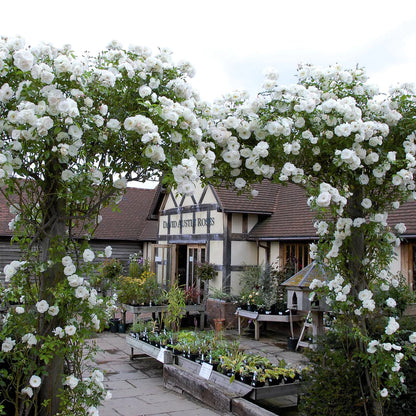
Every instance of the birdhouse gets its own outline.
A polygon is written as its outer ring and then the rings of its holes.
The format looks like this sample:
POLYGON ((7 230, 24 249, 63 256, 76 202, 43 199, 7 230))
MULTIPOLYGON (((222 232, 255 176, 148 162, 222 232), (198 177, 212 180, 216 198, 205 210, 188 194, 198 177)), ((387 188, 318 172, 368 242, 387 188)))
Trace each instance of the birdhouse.
POLYGON ((309 298, 312 291, 310 287, 311 282, 316 279, 323 281, 328 281, 328 269, 321 264, 313 262, 281 284, 287 288, 287 299, 288 309, 303 311, 328 311, 328 306, 324 300, 315 299, 311 302, 309 298))

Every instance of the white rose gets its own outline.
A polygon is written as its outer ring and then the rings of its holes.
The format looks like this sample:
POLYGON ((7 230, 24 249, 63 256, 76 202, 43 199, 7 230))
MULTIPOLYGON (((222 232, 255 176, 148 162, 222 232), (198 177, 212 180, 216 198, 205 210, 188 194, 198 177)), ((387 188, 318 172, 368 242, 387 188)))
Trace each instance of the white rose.
POLYGON ((72 390, 78 385, 79 381, 79 379, 72 375, 68 376, 67 376, 65 381, 64 384, 64 385, 68 385, 72 390))
POLYGON ((385 388, 381 390, 380 393, 381 397, 387 397, 388 395, 388 390, 385 388))
POLYGON ((76 327, 73 325, 68 325, 66 326, 65 326, 64 330, 67 335, 71 336, 75 334, 76 332, 76 327))
POLYGON ((22 307, 18 306, 15 310, 17 314, 23 314, 25 311, 26 310, 22 307))
POLYGON ((145 97, 151 95, 152 91, 153 90, 149 87, 150 86, 144 85, 139 88, 139 93, 140 97, 144 98, 145 97))
POLYGON ((379 344, 380 343, 376 340, 371 340, 373 341, 370 341, 367 348, 367 352, 373 354, 377 351, 377 347, 379 344))
POLYGON ((36 303, 37 312, 38 311, 40 313, 44 313, 49 309, 49 305, 47 301, 46 300, 42 300, 36 303))
POLYGON ((86 299, 89 295, 88 289, 84 286, 78 286, 75 290, 75 297, 78 298, 82 299, 86 299))
POLYGON ((19 50, 14 53, 13 56, 15 66, 24 72, 30 71, 33 65, 34 61, 34 57, 31 52, 24 50, 19 50))
POLYGON ((23 394, 26 394, 30 399, 33 395, 33 391, 31 387, 26 387, 21 390, 22 395, 23 394))
POLYGON ((59 312, 59 307, 55 305, 54 306, 50 306, 48 312, 48 314, 52 316, 56 316, 59 312))
POLYGON ((368 198, 364 198, 361 203, 361 206, 366 209, 367 209, 371 208, 372 204, 372 201, 368 198))
POLYGON ((125 189, 127 186, 127 179, 123 177, 124 178, 120 178, 115 181, 114 180, 113 186, 118 189, 125 189))
POLYGON ((70 256, 67 256, 63 257, 61 261, 64 267, 65 267, 72 264, 73 262, 70 256))
POLYGON ((64 330, 60 327, 56 327, 52 332, 55 334, 53 335, 60 337, 58 338, 63 338, 63 337, 65 334, 64 330))
POLYGON ((2 347, 2 351, 5 352, 10 352, 13 348, 15 346, 16 342, 9 337, 6 337, 4 341, 3 342, 2 347))
POLYGON ((30 383, 31 387, 36 388, 40 386, 41 384, 41 379, 40 377, 36 375, 32 375, 29 381, 29 385, 30 383))
POLYGON ((234 183, 234 184, 237 189, 241 189, 246 185, 246 181, 242 178, 237 178, 234 183))
POLYGON ((316 204, 321 207, 327 207, 330 205, 331 199, 331 195, 329 192, 325 191, 323 193, 322 191, 316 199, 316 204))
POLYGON ((385 332, 387 335, 391 335, 396 332, 399 328, 400 326, 397 322, 394 317, 390 317, 389 320, 387 327, 385 328, 385 332))
POLYGON ((35 335, 31 333, 27 333, 22 337, 22 341, 23 343, 27 343, 29 346, 38 344, 37 343, 37 340, 35 335))
POLYGON ((397 303, 396 303, 395 299, 391 298, 388 298, 386 301, 387 306, 392 307, 392 308, 396 307, 397 303))
POLYGON ((409 336, 409 342, 414 343, 416 343, 416 332, 414 332, 410 335, 409 336))
POLYGON ((73 274, 67 277, 68 282, 71 287, 76 287, 80 286, 83 282, 83 278, 77 275, 77 274, 73 274))
POLYGON ((90 262, 94 260, 95 256, 94 252, 90 249, 85 249, 83 253, 83 256, 84 262, 90 262))
POLYGON ((76 266, 73 264, 68 264, 64 269, 64 274, 67 276, 73 275, 76 271, 76 266))
POLYGON ((105 249, 105 256, 108 258, 112 256, 112 248, 111 246, 107 246, 105 249))
POLYGON ((120 130, 121 125, 119 121, 116 119, 109 119, 107 123, 107 127, 111 130, 117 131, 120 130))

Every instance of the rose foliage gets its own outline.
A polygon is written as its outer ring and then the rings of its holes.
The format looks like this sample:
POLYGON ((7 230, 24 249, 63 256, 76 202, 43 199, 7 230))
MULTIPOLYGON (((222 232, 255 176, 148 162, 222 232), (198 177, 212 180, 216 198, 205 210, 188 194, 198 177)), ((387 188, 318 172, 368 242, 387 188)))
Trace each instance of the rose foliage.
POLYGON ((59 50, 48 44, 30 48, 21 38, 1 38, 0 43, 0 187, 14 217, 9 225, 13 233, 13 240, 21 246, 22 258, 6 266, 4 271, 7 288, 1 291, 1 304, 8 310, 1 321, 0 342, 0 398, 7 414, 66 415, 95 415, 100 402, 105 395, 102 373, 85 367, 86 359, 93 355, 93 345, 86 349, 85 340, 96 330, 103 326, 114 300, 102 299, 88 282, 101 258, 112 256, 110 246, 102 253, 95 253, 87 244, 100 220, 99 210, 109 204, 116 206, 130 180, 144 181, 157 173, 165 173, 165 181, 176 186, 183 193, 191 192, 199 171, 198 164, 209 171, 215 154, 201 142, 204 111, 188 82, 193 70, 188 63, 174 64, 169 50, 161 50, 156 56, 142 46, 124 50, 115 42, 97 56, 76 56, 69 46, 59 50))
POLYGON ((313 295, 324 297, 337 317, 333 330, 342 342, 346 359, 358 365, 360 369, 363 400, 370 414, 382 414, 384 406, 391 396, 399 394, 406 385, 400 364, 414 353, 415 334, 401 334, 399 319, 406 296, 399 286, 398 277, 391 275, 390 266, 394 256, 394 248, 400 244, 399 235, 405 231, 405 225, 390 223, 388 215, 409 199, 415 199, 416 107, 414 86, 407 85, 394 89, 388 94, 380 94, 377 88, 369 84, 364 69, 346 70, 336 65, 325 69, 305 65, 298 67, 298 84, 285 86, 278 85, 276 71, 267 71, 263 92, 250 101, 245 93, 230 94, 217 101, 212 108, 212 118, 207 131, 208 138, 215 146, 217 160, 214 169, 215 178, 230 178, 237 189, 246 190, 251 183, 266 180, 282 183, 292 182, 304 188, 307 194, 309 206, 316 211, 317 219, 315 224, 319 241, 311 245, 311 257, 329 267, 331 277, 328 282, 314 281, 312 285, 313 295))

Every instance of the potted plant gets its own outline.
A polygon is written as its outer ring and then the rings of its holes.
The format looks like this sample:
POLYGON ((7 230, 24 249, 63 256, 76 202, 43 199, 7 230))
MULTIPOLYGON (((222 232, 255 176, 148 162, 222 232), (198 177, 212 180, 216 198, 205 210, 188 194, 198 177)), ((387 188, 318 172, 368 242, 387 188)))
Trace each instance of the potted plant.
POLYGON ((123 272, 123 267, 121 263, 118 259, 112 258, 114 259, 105 259, 102 264, 99 270, 98 274, 92 276, 90 282, 91 286, 95 288, 99 292, 101 292, 102 296, 107 296, 107 294, 110 294, 117 288, 118 278, 123 272))
POLYGON ((165 327, 173 331, 179 331, 182 318, 185 312, 185 292, 175 283, 170 289, 167 294, 168 302, 168 308, 164 318, 165 327))
POLYGON ((195 267, 195 271, 198 278, 203 281, 207 281, 211 280, 215 278, 217 274, 216 267, 214 264, 206 262, 202 263, 203 262, 198 262, 195 267))
POLYGON ((201 292, 194 284, 188 287, 189 288, 184 289, 185 295, 185 303, 189 305, 190 304, 198 304, 200 298, 201 292))

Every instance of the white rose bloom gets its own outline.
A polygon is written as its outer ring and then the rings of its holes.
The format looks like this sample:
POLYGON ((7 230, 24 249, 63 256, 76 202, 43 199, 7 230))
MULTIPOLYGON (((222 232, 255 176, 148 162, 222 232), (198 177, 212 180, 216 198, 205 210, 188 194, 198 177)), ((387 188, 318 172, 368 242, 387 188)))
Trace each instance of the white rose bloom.
POLYGON ((94 252, 90 249, 85 249, 83 253, 83 258, 84 262, 92 262, 94 260, 95 256, 94 252))
POLYGON ((375 301, 372 299, 367 299, 365 300, 364 300, 362 304, 363 304, 363 308, 370 310, 368 311, 373 311, 375 308, 375 301))
POLYGON ((48 314, 52 316, 56 316, 59 312, 59 307, 55 305, 49 307, 48 314))
POLYGON ((395 228, 399 234, 404 234, 406 231, 406 227, 404 223, 399 223, 395 225, 395 228))
POLYGON ((152 90, 149 86, 145 85, 144 85, 139 88, 139 94, 141 98, 147 97, 148 96, 152 94, 152 90))
POLYGON ((34 63, 34 57, 31 52, 24 50, 19 50, 14 53, 13 56, 15 66, 24 72, 30 71, 34 63))
POLYGON ((107 123, 107 127, 111 130, 117 131, 120 130, 121 126, 120 122, 116 119, 109 119, 107 123))
POLYGON ((80 380, 76 377, 72 375, 68 376, 67 376, 65 380, 64 385, 68 385, 72 390, 78 385, 79 381, 80 380))
POLYGON ((26 394, 30 399, 33 395, 33 389, 30 387, 26 387, 21 390, 22 395, 23 394, 26 394))
POLYGON ((331 199, 331 195, 329 192, 325 191, 326 192, 321 192, 317 198, 316 199, 316 204, 321 207, 327 207, 330 205, 331 199))
POLYGON ((73 275, 76 271, 76 266, 74 264, 70 264, 65 267, 64 268, 64 274, 67 276, 73 275))
POLYGON ((114 180, 113 186, 118 189, 125 189, 127 186, 127 179, 123 177, 124 178, 120 178, 115 181, 114 180))
POLYGON ((387 327, 385 328, 385 332, 387 335, 391 335, 396 332, 399 328, 400 326, 394 317, 390 317, 389 320, 387 327))
POLYGON ((78 286, 75 290, 75 296, 76 298, 85 299, 89 296, 89 292, 87 288, 84 286, 78 286))
POLYGON ((383 349, 387 351, 391 351, 392 347, 392 344, 388 342, 387 343, 383 343, 382 345, 383 349))
POLYGON ((22 307, 18 306, 15 310, 17 314, 23 314, 25 311, 26 310, 22 307))
POLYGON ((372 201, 368 198, 364 198, 361 203, 361 206, 366 209, 367 209, 371 208, 372 204, 372 201))
POLYGON ((63 337, 65 334, 64 330, 60 327, 57 327, 52 331, 54 335, 60 337, 58 338, 63 338, 63 337))
POLYGON ((112 256, 112 248, 111 246, 107 246, 105 249, 105 256, 108 258, 112 256))
POLYGON ((386 301, 387 306, 392 307, 392 308, 396 307, 397 303, 395 300, 396 299, 394 299, 390 297, 390 299, 389 297, 386 301))
POLYGON ((22 341, 23 343, 27 343, 30 346, 35 345, 37 344, 37 340, 35 335, 31 333, 27 333, 22 337, 22 341))
POLYGON ((237 178, 234 183, 235 187, 238 189, 242 189, 246 185, 246 181, 242 178, 237 178))
POLYGON ((32 375, 29 381, 29 385, 30 383, 31 387, 36 388, 40 386, 41 384, 41 379, 40 377, 36 375, 32 375))
POLYGON ((70 256, 67 256, 63 257, 61 261, 63 266, 65 267, 72 264, 73 262, 70 256))
POLYGON ((414 343, 416 343, 416 332, 414 332, 410 335, 409 336, 409 342, 414 343))
POLYGON ((388 390, 385 388, 380 391, 380 396, 384 398, 388 396, 388 390))
POLYGON ((77 287, 83 284, 83 278, 77 275, 77 274, 73 274, 67 277, 68 282, 71 287, 77 287))
POLYGON ((15 346, 16 342, 9 337, 6 337, 2 344, 2 346, 1 350, 4 352, 10 352, 13 348, 15 346))
POLYGON ((373 341, 370 341, 367 348, 367 352, 374 354, 377 350, 377 346, 379 345, 379 341, 375 340, 371 340, 373 341))
POLYGON ((65 326, 64 330, 67 335, 71 336, 75 334, 76 332, 76 327, 73 325, 68 325, 66 326, 65 326))
POLYGON ((61 177, 64 182, 68 181, 74 177, 75 175, 71 170, 67 169, 66 169, 62 172, 61 177))
POLYGON ((49 305, 47 301, 46 300, 42 300, 36 303, 37 312, 38 311, 40 313, 44 313, 49 309, 49 305))

